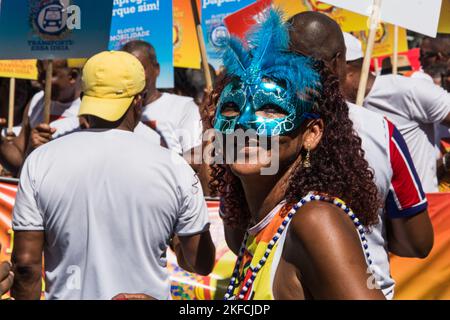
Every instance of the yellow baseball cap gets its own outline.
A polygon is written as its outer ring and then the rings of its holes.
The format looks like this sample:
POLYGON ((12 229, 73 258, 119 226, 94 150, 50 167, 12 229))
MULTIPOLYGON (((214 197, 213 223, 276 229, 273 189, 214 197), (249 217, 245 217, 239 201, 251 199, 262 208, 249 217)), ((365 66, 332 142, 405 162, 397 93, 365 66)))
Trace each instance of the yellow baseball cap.
POLYGON ((120 51, 106 51, 95 55, 88 60, 83 68, 82 85, 84 94, 81 103, 79 115, 93 115, 108 121, 114 122, 118 120, 123 116, 130 106, 135 96, 144 90, 146 82, 144 68, 138 59, 131 54, 120 51))

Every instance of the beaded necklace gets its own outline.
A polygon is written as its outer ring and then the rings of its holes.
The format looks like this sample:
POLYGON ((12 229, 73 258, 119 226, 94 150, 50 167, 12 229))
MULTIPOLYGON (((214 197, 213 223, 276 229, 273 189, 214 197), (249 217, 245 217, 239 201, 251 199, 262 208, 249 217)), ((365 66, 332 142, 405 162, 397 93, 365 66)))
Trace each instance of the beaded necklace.
POLYGON ((369 265, 369 269, 371 269, 372 261, 368 249, 368 245, 363 226, 352 210, 335 198, 327 197, 320 195, 313 195, 309 194, 294 205, 282 222, 276 233, 270 241, 264 254, 264 255, 255 267, 250 266, 252 274, 240 291, 237 296, 233 296, 233 292, 240 283, 238 281, 239 275, 239 271, 244 255, 249 234, 246 232, 244 239, 241 245, 232 276, 224 298, 224 300, 234 300, 236 299, 243 300, 250 287, 255 280, 258 273, 265 264, 273 248, 298 210, 307 203, 313 201, 324 201, 335 205, 343 210, 350 217, 358 231, 366 258, 369 265))

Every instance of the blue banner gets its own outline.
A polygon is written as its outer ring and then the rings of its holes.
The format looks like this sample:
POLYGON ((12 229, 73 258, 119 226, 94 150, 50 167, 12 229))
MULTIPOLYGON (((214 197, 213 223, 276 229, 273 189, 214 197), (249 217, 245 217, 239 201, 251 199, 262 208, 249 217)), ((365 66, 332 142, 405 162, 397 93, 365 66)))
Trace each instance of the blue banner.
POLYGON ((230 14, 235 12, 257 1, 255 0, 202 0, 201 16, 206 48, 208 56, 208 61, 217 71, 221 66, 221 51, 229 37, 229 33, 223 21, 224 18, 230 14))
POLYGON ((108 45, 112 6, 112 0, 1 0, 0 14, 0 59, 54 59, 77 58, 87 58, 97 53, 108 49, 108 45))
POLYGON ((160 75, 157 80, 157 88, 172 88, 174 84, 173 55, 173 33, 172 0, 114 0, 109 48, 112 50, 119 50, 123 45, 131 40, 136 39, 143 40, 153 45, 156 51, 157 59, 160 65, 160 75))

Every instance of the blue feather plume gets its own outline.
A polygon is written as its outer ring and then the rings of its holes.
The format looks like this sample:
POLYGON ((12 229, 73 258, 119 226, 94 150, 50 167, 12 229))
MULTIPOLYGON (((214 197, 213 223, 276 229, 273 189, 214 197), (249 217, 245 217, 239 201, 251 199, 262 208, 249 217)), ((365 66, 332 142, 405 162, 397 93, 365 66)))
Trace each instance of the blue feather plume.
POLYGON ((249 52, 245 48, 241 41, 235 37, 231 37, 228 42, 227 48, 224 52, 222 57, 223 63, 228 73, 235 75, 242 78, 245 74, 247 69, 250 64, 250 59, 249 52))
POLYGON ((228 74, 239 77, 245 83, 255 84, 259 82, 264 78, 268 78, 285 83, 288 90, 293 95, 309 94, 320 89, 320 76, 313 66, 313 59, 289 52, 289 32, 287 24, 283 22, 283 17, 281 11, 274 9, 269 9, 266 14, 263 22, 255 26, 246 36, 249 49, 237 38, 231 36, 226 50, 223 55, 223 62, 228 74))
POLYGON ((264 64, 264 60, 270 59, 278 51, 287 51, 289 46, 289 34, 283 20, 281 11, 274 9, 268 10, 263 22, 261 24, 257 24, 247 35, 249 45, 252 50, 252 68, 259 68, 264 64))

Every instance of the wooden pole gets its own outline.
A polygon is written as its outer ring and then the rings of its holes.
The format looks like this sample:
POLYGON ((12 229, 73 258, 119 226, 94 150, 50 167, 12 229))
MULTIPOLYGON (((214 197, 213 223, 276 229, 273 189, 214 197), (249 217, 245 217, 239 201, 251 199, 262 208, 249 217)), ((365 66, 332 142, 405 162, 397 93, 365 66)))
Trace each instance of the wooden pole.
POLYGON ((380 20, 380 16, 381 4, 382 0, 374 0, 372 14, 371 12, 370 23, 369 34, 367 46, 364 59, 358 91, 356 103, 357 105, 362 106, 364 101, 367 84, 370 68, 370 63, 375 41, 376 33, 378 25, 380 20))
POLYGON ((379 60, 378 58, 374 58, 374 64, 375 72, 377 76, 381 74, 381 68, 380 70, 379 60))
POLYGON ((50 120, 51 97, 52 95, 52 88, 53 66, 53 60, 48 60, 47 62, 46 77, 45 83, 44 104, 44 123, 49 124, 50 120))
POLYGON ((13 133, 14 119, 15 93, 15 85, 16 83, 15 78, 10 78, 9 102, 8 115, 8 127, 7 131, 9 135, 13 133))
POLYGON ((398 73, 398 52, 399 34, 399 28, 396 24, 394 27, 394 43, 393 48, 392 67, 392 74, 397 75, 398 73))
POLYGON ((191 5, 195 22, 197 34, 200 50, 202 62, 202 65, 204 72, 206 83, 206 89, 208 92, 212 91, 213 84, 212 83, 212 78, 209 66, 208 61, 205 42, 204 41, 203 32, 199 15, 198 11, 197 0, 191 0, 191 5))

